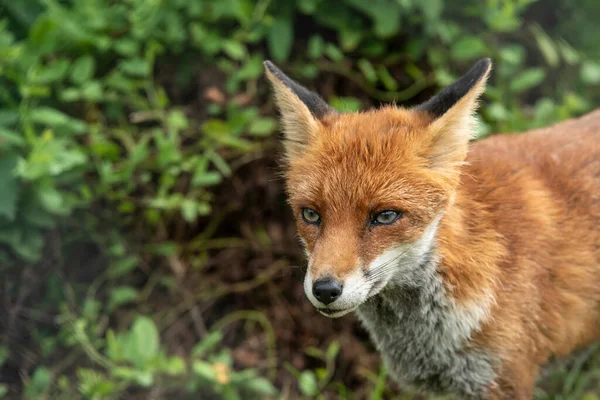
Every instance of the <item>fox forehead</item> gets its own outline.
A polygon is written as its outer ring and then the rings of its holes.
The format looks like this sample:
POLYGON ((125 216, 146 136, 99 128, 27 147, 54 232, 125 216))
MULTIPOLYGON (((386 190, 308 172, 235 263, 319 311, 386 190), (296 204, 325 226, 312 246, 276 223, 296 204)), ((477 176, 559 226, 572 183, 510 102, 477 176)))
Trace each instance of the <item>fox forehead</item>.
POLYGON ((286 176, 290 203, 297 207, 311 206, 330 213, 336 210, 344 209, 362 214, 382 208, 399 208, 403 211, 427 212, 427 206, 438 203, 446 197, 444 185, 434 172, 428 170, 426 154, 428 145, 427 127, 430 121, 427 114, 396 108, 387 107, 383 109, 360 113, 332 115, 322 120, 313 135, 314 139, 305 147, 302 155, 289 160, 286 176))

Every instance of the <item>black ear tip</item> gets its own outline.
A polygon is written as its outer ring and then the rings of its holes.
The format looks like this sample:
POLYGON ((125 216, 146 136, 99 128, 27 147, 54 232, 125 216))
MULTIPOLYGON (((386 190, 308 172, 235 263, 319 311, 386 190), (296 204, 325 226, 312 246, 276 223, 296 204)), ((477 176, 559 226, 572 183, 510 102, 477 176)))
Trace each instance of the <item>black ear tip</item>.
POLYGON ((492 61, 491 59, 487 57, 480 60, 475 64, 474 68, 478 69, 476 70, 481 70, 486 71, 490 69, 492 65, 492 61))
POLYGON ((281 72, 278 67, 269 60, 265 60, 263 63, 266 69, 275 75, 277 75, 281 73, 281 72))
POLYGON ((416 107, 417 110, 424 110, 437 117, 439 117, 448 111, 452 107, 489 73, 492 63, 491 58, 483 58, 476 62, 467 73, 454 83, 441 91, 435 96, 426 102, 416 107))

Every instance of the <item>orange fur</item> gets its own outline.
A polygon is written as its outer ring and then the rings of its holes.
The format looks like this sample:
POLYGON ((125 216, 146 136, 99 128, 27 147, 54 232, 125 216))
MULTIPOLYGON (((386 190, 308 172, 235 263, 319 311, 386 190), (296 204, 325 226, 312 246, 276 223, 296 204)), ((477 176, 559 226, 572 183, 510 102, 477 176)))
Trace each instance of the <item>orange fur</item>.
POLYGON ((298 220, 298 230, 312 259, 311 272, 314 278, 331 275, 343 280, 357 268, 368 264, 396 242, 414 242, 438 215, 443 215, 437 233, 437 251, 441 258, 438 271, 450 296, 459 304, 477 304, 491 293, 494 300, 489 317, 473 337, 470 346, 492 352, 502 358, 489 398, 530 398, 538 370, 551 356, 567 354, 600 338, 600 111, 548 128, 517 135, 497 135, 468 146, 472 131, 472 114, 486 77, 444 115, 436 119, 426 112, 389 107, 359 113, 341 114, 331 113, 320 119, 313 118, 300 102, 281 85, 279 98, 293 98, 287 104, 301 120, 300 124, 287 123, 287 128, 298 141, 289 150, 285 174, 290 203, 298 220), (405 216, 393 225, 370 229, 365 226, 373 210, 402 210, 405 216), (300 217, 302 207, 310 207, 322 215, 321 227, 304 223, 300 217))

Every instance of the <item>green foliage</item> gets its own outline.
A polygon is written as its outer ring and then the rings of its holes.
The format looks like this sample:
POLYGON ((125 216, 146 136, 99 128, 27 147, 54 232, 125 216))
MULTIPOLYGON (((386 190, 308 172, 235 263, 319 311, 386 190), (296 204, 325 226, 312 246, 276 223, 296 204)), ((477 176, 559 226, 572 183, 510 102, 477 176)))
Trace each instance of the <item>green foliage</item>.
MULTIPOLYGON (((182 292, 179 263, 200 276, 196 299, 208 308, 221 295, 242 290, 202 278, 207 262, 217 247, 250 246, 247 238, 212 238, 216 226, 231 207, 215 197, 219 185, 227 185, 245 160, 271 151, 277 124, 262 80, 264 58, 273 58, 295 78, 319 90, 335 108, 352 112, 384 101, 410 105, 425 99, 439 87, 450 83, 480 57, 492 57, 495 69, 481 111, 481 136, 544 126, 588 111, 598 104, 600 81, 600 48, 594 26, 600 16, 594 0, 573 2, 565 0, 466 0, 458 6, 442 0, 298 0, 294 2, 262 0, 192 0, 152 1, 42 0, 22 1, 0 0, 0 145, 0 273, 9 276, 33 269, 35 276, 56 263, 63 267, 45 282, 41 311, 56 318, 32 332, 41 360, 24 375, 23 383, 0 383, 0 399, 21 391, 27 399, 117 398, 127 393, 161 388, 216 395, 227 399, 277 397, 273 384, 275 334, 263 314, 254 314, 248 323, 259 324, 268 339, 268 371, 236 368, 218 323, 182 358, 165 340, 172 303, 157 311, 146 304, 151 295, 182 292), (77 265, 77 255, 91 242, 102 251, 102 269, 77 265), (96 274, 83 285, 74 276, 89 267, 96 274), (64 370, 52 365, 57 358, 66 358, 64 370), (53 250, 61 256, 44 257, 53 250)), ((297 382, 296 393, 312 399, 334 392, 341 398, 352 398, 351 390, 335 376, 339 344, 334 342, 325 350, 309 348, 306 356, 324 367, 299 371, 286 364, 297 382)), ((571 390, 591 399, 594 377, 581 374, 579 365, 560 378, 564 386, 539 396, 566 396, 571 390)), ((364 373, 373 399, 386 398, 387 372, 364 373)), ((0 368, 19 358, 0 346, 0 368)), ((271 239, 260 226, 257 242, 267 246, 271 239)), ((247 291, 269 279, 257 276, 247 291)), ((19 296, 20 288, 12 288, 10 295, 19 296)))
POLYGON ((158 327, 150 317, 136 316, 128 330, 115 332, 111 329, 103 331, 97 322, 103 316, 103 310, 98 302, 89 299, 81 316, 77 316, 66 308, 57 321, 63 328, 59 338, 65 345, 81 348, 85 353, 90 363, 89 367, 78 367, 76 377, 65 375, 56 376, 46 366, 38 366, 25 384, 25 399, 54 398, 116 399, 129 387, 149 388, 157 384, 184 389, 190 393, 210 393, 219 394, 226 399, 260 399, 278 394, 275 387, 255 369, 235 370, 232 364, 231 350, 219 347, 222 336, 219 331, 215 331, 196 344, 188 361, 176 356, 167 355, 160 342, 158 327))
MULTIPOLYGON (((233 73, 228 83, 229 92, 238 92, 240 85, 255 81, 262 73, 261 54, 249 55, 244 41, 235 37, 243 35, 244 27, 226 42, 219 39, 233 32, 220 32, 220 26, 227 20, 250 24, 252 15, 245 13, 231 13, 232 9, 195 2, 178 1, 164 11, 157 3, 134 1, 115 5, 101 2, 62 2, 48 0, 43 2, 44 10, 34 21, 26 38, 18 41, 10 31, 7 19, 0 24, 1 82, 0 103, 3 109, 0 124, 2 174, 0 184, 7 194, 0 203, 0 241, 10 245, 17 255, 31 261, 39 260, 41 253, 41 234, 45 228, 55 225, 56 219, 99 199, 108 199, 116 204, 125 220, 141 213, 152 226, 161 218, 178 213, 190 222, 211 212, 211 192, 207 189, 232 173, 219 152, 229 148, 235 153, 251 151, 255 145, 245 137, 268 135, 275 130, 273 118, 260 116, 257 107, 242 107, 229 99, 211 109, 212 119, 200 125, 170 100, 154 76, 159 58, 173 51, 178 55, 190 50, 205 56, 204 66, 219 64, 226 73, 233 73), (30 235, 37 239, 27 244, 22 238, 30 235), (130 199, 135 192, 139 204, 132 204, 130 199), (37 223, 38 216, 31 213, 42 214, 43 224, 37 223), (189 181, 184 190, 179 189, 183 181, 189 181)), ((180 78, 189 82, 189 74, 180 78)), ((32 14, 40 9, 35 4, 32 14)))

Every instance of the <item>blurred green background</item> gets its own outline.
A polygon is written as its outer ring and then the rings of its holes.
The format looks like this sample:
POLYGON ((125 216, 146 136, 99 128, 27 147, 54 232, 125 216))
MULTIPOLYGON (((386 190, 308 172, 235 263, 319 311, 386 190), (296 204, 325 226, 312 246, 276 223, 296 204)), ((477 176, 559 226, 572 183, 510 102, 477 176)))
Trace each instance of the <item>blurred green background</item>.
MULTIPOLYGON (((363 330, 352 316, 333 321, 316 314, 302 293, 303 260, 277 172, 278 128, 269 88, 263 76, 262 60, 271 59, 291 76, 315 90, 338 109, 350 111, 391 102, 407 106, 421 102, 465 72, 474 61, 488 55, 495 64, 481 112, 481 136, 545 126, 584 113, 600 105, 600 8, 595 0, 297 0, 0 0, 0 398, 11 399, 385 399, 423 399, 390 382, 363 330)), ((593 347, 540 379, 537 399, 600 399, 600 363, 593 347)))

